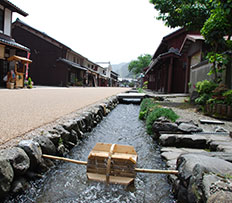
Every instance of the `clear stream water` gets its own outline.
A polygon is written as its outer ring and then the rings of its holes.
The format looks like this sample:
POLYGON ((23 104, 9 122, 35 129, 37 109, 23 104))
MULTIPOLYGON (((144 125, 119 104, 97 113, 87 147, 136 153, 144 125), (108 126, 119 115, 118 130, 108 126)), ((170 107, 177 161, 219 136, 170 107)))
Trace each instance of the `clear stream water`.
MULTIPOLYGON (((141 174, 137 173, 134 186, 127 187, 120 185, 107 185, 103 183, 90 181, 86 177, 86 166, 79 165, 63 162, 51 169, 44 177, 44 178, 32 183, 31 188, 24 195, 18 196, 13 200, 7 201, 8 202, 14 202, 59 203, 91 202, 110 203, 146 202, 151 203, 166 203, 175 202, 171 194, 171 187, 168 183, 166 175, 158 174, 141 174)), ((81 160, 86 160, 89 153, 98 141, 99 142, 133 145, 138 155, 138 163, 137 167, 161 169, 165 169, 165 165, 160 156, 160 147, 154 142, 150 136, 146 134, 144 122, 138 119, 140 105, 127 105, 119 104, 92 132, 88 133, 88 138, 84 140, 81 144, 77 146, 70 151, 69 158, 81 160)))

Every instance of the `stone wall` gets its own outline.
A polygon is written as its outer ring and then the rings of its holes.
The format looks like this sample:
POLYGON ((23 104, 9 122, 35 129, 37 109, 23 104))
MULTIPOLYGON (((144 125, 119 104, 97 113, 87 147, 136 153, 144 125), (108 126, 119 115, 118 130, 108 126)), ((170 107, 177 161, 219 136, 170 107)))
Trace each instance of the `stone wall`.
POLYGON ((36 134, 29 140, 22 140, 15 146, 0 151, 0 199, 1 199, 10 194, 17 194, 22 193, 25 189, 29 187, 29 181, 34 180, 41 177, 43 173, 47 171, 50 167, 54 165, 54 162, 48 159, 43 159, 41 154, 64 156, 86 136, 85 133, 90 131, 112 110, 117 106, 118 102, 117 97, 112 97, 101 104, 90 107, 84 112, 80 116, 67 120, 62 123, 56 123, 45 130, 41 130, 41 132, 36 134))

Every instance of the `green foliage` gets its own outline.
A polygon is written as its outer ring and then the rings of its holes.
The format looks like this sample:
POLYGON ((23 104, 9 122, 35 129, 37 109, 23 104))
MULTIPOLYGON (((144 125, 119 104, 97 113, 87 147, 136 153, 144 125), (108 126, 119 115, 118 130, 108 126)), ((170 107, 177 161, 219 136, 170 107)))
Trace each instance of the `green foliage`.
POLYGON ((199 95, 199 97, 195 99, 195 101, 197 104, 202 105, 206 104, 208 100, 212 97, 213 93, 213 91, 218 85, 215 83, 211 81, 205 80, 197 82, 196 87, 196 89, 199 95))
POLYGON ((201 32, 206 38, 206 39, 209 43, 213 43, 213 45, 215 45, 219 43, 223 43, 225 39, 223 37, 228 35, 231 36, 232 30, 231 18, 232 14, 232 4, 231 0, 223 0, 223 2, 220 0, 211 0, 210 3, 211 3, 213 7, 210 11, 210 17, 207 19, 205 19, 204 25, 201 31, 201 32))
POLYGON ((192 1, 186 0, 150 0, 150 3, 154 4, 155 9, 159 11, 159 15, 157 19, 164 21, 167 26, 172 28, 179 27, 187 27, 191 29, 193 29, 200 30, 203 25, 205 20, 210 16, 210 11, 209 13, 211 5, 209 3, 210 0, 190 0, 192 1))
POLYGON ((143 69, 148 66, 149 66, 149 64, 151 60, 151 55, 147 54, 143 54, 145 55, 141 55, 136 59, 138 60, 131 61, 128 67, 128 69, 129 71, 134 73, 136 75, 143 72, 143 69))
POLYGON ((152 132, 152 126, 155 121, 160 117, 164 117, 172 121, 173 122, 174 122, 180 117, 171 109, 165 108, 159 107, 158 107, 153 110, 153 111, 148 114, 146 121, 146 125, 148 134, 152 134, 153 130, 152 132))
POLYGON ((232 181, 232 175, 228 174, 225 174, 224 177, 226 179, 231 179, 232 181))
POLYGON ((202 94, 197 98, 195 99, 195 103, 201 105, 203 105, 207 103, 207 102, 211 97, 211 95, 209 94, 204 93, 202 94))
POLYGON ((222 80, 222 78, 218 76, 218 73, 222 73, 225 69, 225 65, 227 65, 228 64, 230 60, 228 55, 224 53, 221 54, 213 52, 209 52, 206 57, 209 61, 209 62, 213 64, 209 71, 208 75, 210 75, 214 74, 216 77, 215 76, 214 80, 216 83, 220 83, 222 80))
POLYGON ((144 92, 143 88, 137 88, 139 94, 140 93, 144 93, 144 92))
POLYGON ((208 54, 208 56, 209 62, 213 64, 209 73, 210 74, 214 74, 214 78, 215 82, 220 83, 222 78, 218 77, 218 72, 222 72, 225 70, 225 66, 227 66, 231 60, 231 58, 227 52, 228 51, 232 49, 232 43, 230 39, 230 38, 232 34, 232 25, 231 21, 232 11, 232 1, 230 0, 223 0, 225 1, 217 0, 211 0, 210 2, 213 6, 213 7, 210 11, 210 16, 205 22, 201 30, 201 34, 205 37, 207 43, 211 45, 213 51, 208 54), (227 38, 224 37, 227 36, 227 38))
POLYGON ((197 92, 201 95, 202 94, 206 93, 207 94, 211 93, 217 86, 217 84, 211 81, 208 80, 205 80, 197 82, 196 87, 197 92))
POLYGON ((218 97, 222 97, 223 93, 227 91, 229 89, 223 84, 219 84, 212 92, 214 97, 217 98, 218 97))
POLYGON ((28 88, 32 88, 33 87, 33 83, 31 77, 28 78, 27 86, 28 88))
POLYGON ((195 101, 196 103, 201 105, 210 104, 225 104, 232 105, 232 90, 228 90, 228 88, 223 84, 217 84, 213 82, 206 80, 199 82, 196 85, 197 93, 198 91, 199 95, 197 99, 195 99, 195 101))
POLYGON ((148 81, 145 81, 143 84, 143 89, 147 89, 148 87, 148 81))
POLYGON ((218 76, 218 72, 224 71, 223 66, 227 66, 232 60, 228 53, 232 50, 232 41, 230 38, 232 35, 232 25, 231 21, 232 11, 232 1, 230 0, 176 0, 150 0, 150 3, 154 4, 155 9, 159 11, 159 15, 157 19, 164 21, 166 25, 173 28, 178 27, 184 27, 188 29, 195 30, 200 30, 206 41, 210 46, 208 57, 209 61, 213 64, 209 73, 210 75, 214 74, 214 81, 220 84, 221 80, 218 76))
POLYGON ((190 89, 192 87, 192 83, 190 82, 188 82, 188 88, 190 89))
POLYGON ((60 145, 64 144, 63 143, 63 140, 60 136, 58 143, 60 145))
POLYGON ((140 111, 144 111, 150 108, 154 105, 155 105, 155 101, 153 99, 149 98, 144 98, 141 103, 140 106, 140 111))
POLYGON ((144 93, 144 89, 147 89, 148 87, 148 81, 146 81, 143 83, 143 87, 141 88, 139 88, 137 89, 139 93, 144 93))
POLYGON ((232 90, 230 89, 231 90, 227 90, 227 91, 223 93, 223 95, 225 99, 225 103, 229 105, 232 105, 232 90))
POLYGON ((171 109, 166 108, 162 108, 158 103, 156 103, 154 99, 149 98, 145 98, 141 103, 140 108, 139 119, 144 120, 142 119, 146 119, 147 132, 150 134, 152 134, 152 126, 155 121, 156 120, 160 117, 165 117, 170 120, 174 122, 180 117, 171 109))
POLYGON ((155 108, 158 106, 158 102, 157 104, 154 99, 148 98, 144 98, 146 99, 143 99, 142 103, 141 101, 140 108, 139 119, 144 120, 142 119, 146 119, 146 118, 149 113, 150 112, 155 108))

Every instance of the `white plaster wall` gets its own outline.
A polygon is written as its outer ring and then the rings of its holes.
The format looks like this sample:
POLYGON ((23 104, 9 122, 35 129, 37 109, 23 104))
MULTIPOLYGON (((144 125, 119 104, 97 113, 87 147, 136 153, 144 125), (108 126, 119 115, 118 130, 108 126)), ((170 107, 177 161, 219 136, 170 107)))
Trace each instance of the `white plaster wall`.
POLYGON ((101 74, 103 74, 104 69, 98 66, 98 72, 101 74))
POLYGON ((8 9, 6 7, 5 11, 5 15, 4 28, 4 34, 10 36, 11 36, 11 28, 12 16, 12 12, 8 9))

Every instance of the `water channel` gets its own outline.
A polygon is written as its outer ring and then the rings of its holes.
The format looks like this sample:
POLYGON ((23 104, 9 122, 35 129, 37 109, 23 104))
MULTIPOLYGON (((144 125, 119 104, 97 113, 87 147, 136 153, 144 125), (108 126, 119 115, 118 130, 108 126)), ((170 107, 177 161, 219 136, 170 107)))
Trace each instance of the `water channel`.
MULTIPOLYGON (((141 202, 164 203, 175 202, 171 194, 171 186, 168 184, 166 175, 158 174, 141 174, 137 173, 134 186, 130 187, 126 187, 121 185, 107 185, 103 183, 95 182, 87 180, 86 175, 86 167, 84 166, 63 162, 52 169, 41 179, 33 183, 30 189, 23 195, 17 197, 13 200, 7 201, 8 202, 18 202, 56 203, 95 202, 100 202, 104 203, 108 202, 113 203, 141 202)), ((138 167, 161 169, 165 169, 165 165, 160 156, 160 147, 153 141, 151 137, 146 134, 144 121, 143 122, 138 119, 140 105, 129 104, 131 105, 119 104, 88 136, 81 144, 77 146, 70 151, 69 158, 81 160, 86 160, 89 153, 97 142, 114 143, 132 145, 138 154, 138 167)))

